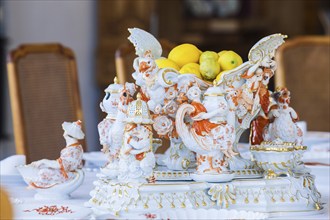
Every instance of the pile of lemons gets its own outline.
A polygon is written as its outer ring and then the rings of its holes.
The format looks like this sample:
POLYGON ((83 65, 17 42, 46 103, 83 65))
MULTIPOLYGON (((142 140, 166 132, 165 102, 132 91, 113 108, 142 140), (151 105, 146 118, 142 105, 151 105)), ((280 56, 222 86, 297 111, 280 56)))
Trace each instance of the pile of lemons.
POLYGON ((209 51, 201 52, 194 44, 185 43, 177 46, 171 50, 167 58, 160 58, 156 60, 156 64, 157 64, 159 68, 172 68, 178 71, 182 74, 195 74, 199 78, 209 81, 213 81, 215 78, 218 82, 220 80, 221 76, 224 72, 235 68, 243 63, 242 58, 238 54, 233 51, 224 50, 218 53, 213 51, 209 51))

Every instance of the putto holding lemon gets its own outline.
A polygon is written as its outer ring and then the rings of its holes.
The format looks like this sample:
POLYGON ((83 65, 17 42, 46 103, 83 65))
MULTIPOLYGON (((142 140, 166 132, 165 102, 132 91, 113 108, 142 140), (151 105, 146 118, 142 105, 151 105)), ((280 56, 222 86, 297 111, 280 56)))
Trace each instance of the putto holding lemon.
POLYGON ((185 43, 177 46, 171 50, 167 58, 160 58, 156 60, 156 64, 157 64, 159 68, 172 68, 176 70, 181 74, 195 74, 199 78, 207 81, 211 81, 215 80, 219 81, 221 77, 224 72, 235 68, 243 63, 242 57, 233 51, 229 50, 223 50, 218 53, 213 51, 207 51, 203 52, 196 47, 194 44, 185 43))

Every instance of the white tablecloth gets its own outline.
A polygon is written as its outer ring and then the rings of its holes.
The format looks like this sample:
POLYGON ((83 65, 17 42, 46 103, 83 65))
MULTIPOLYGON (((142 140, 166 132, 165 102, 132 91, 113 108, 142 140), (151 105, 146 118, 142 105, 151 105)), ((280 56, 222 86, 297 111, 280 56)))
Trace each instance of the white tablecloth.
MULTIPOLYGON (((33 197, 36 191, 27 189, 27 186, 20 175, 3 175, 13 172, 4 172, 6 168, 10 171, 10 166, 15 164, 13 162, 17 162, 17 158, 13 161, 13 157, 2 161, 0 177, 0 182, 2 187, 5 188, 13 199, 15 207, 25 204, 32 204, 40 205, 50 203, 54 203, 54 201, 36 201, 33 197)), ((305 153, 305 162, 316 162, 324 164, 330 164, 329 158, 330 144, 330 132, 307 132, 305 139, 305 145, 309 146, 309 152, 305 153)), ((318 189, 322 196, 322 203, 324 203, 324 208, 321 214, 310 216, 303 216, 281 217, 276 219, 329 219, 329 208, 330 166, 309 166, 311 169, 311 173, 317 177, 315 182, 318 189)), ((90 199, 89 192, 94 188, 93 181, 96 180, 97 169, 92 170, 90 169, 85 169, 85 178, 83 183, 76 191, 72 193, 72 197, 70 200, 62 201, 60 202, 63 204, 75 206, 84 207, 84 203, 90 199)), ((99 156, 100 152, 92 152, 86 154, 84 158, 87 162, 86 164, 94 164, 96 160, 98 162, 102 161, 102 157, 99 156)), ((244 155, 244 153, 249 153, 247 145, 241 145, 240 152, 244 155)), ((245 155, 245 156, 249 157, 249 155, 245 155)))
MULTIPOLYGON (((28 190, 25 183, 23 181, 19 176, 11 176, 1 175, 1 184, 9 193, 12 198, 16 199, 17 206, 20 203, 27 204, 31 204, 33 203, 41 205, 47 203, 47 201, 36 201, 33 197, 36 191, 32 190, 28 190)), ((322 202, 325 203, 323 213, 317 215, 309 216, 299 216, 299 219, 329 219, 329 177, 330 167, 322 166, 313 166, 311 172, 317 176, 316 181, 317 188, 321 192, 322 196, 322 202)), ((90 171, 85 171, 85 179, 82 185, 76 191, 72 193, 72 197, 70 200, 62 201, 64 203, 68 205, 84 206, 84 203, 90 199, 89 193, 93 188, 93 182, 96 178, 96 172, 90 171)), ((291 217, 281 217, 275 219, 297 219, 297 216, 293 216, 291 217)))
MULTIPOLYGON (((2 175, 0 181, 2 187, 8 192, 11 198, 14 203, 14 206, 18 206, 22 204, 36 204, 36 207, 40 207, 44 204, 57 203, 51 200, 44 200, 40 201, 34 199, 34 195, 36 192, 32 189, 27 189, 27 185, 20 176, 12 175, 13 176, 6 175, 2 175)), ((71 199, 69 200, 61 201, 61 204, 72 205, 84 207, 84 203, 88 201, 90 197, 89 192, 94 188, 93 183, 96 179, 96 172, 90 171, 85 171, 85 178, 83 184, 75 191, 71 195, 71 199)))

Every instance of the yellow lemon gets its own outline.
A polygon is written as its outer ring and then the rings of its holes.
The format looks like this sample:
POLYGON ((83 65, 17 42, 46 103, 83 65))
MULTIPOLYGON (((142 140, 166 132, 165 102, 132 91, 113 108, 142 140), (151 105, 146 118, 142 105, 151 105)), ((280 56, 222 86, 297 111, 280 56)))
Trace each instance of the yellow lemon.
POLYGON ((0 219, 13 219, 13 211, 12 206, 10 202, 9 196, 8 195, 4 190, 0 189, 0 204, 1 210, 0 215, 0 219))
POLYGON ((227 53, 227 50, 223 50, 219 52, 218 55, 220 58, 226 51, 227 53))
POLYGON ((181 67, 188 63, 196 63, 200 60, 199 59, 201 52, 196 46, 191 44, 185 43, 186 44, 181 44, 177 46, 171 50, 168 56, 168 58, 176 63, 181 67))
POLYGON ((178 71, 182 74, 195 74, 197 77, 202 79, 202 77, 200 71, 200 65, 196 63, 189 63, 187 64, 186 64, 178 71))
POLYGON ((155 61, 158 67, 161 68, 172 68, 178 71, 179 71, 180 67, 173 61, 166 58, 158 58, 160 59, 156 59, 155 61))
POLYGON ((208 59, 200 63, 200 71, 203 78, 204 79, 210 81, 214 80, 220 71, 220 67, 219 63, 216 60, 208 59))
POLYGON ((228 70, 226 70, 221 72, 217 75, 216 80, 218 83, 225 72, 228 72, 228 70))
POLYGON ((199 59, 199 61, 200 63, 207 59, 219 60, 218 59, 219 57, 217 53, 212 51, 206 51, 202 53, 199 59))
POLYGON ((242 64, 243 63, 242 59, 238 54, 233 51, 226 51, 219 57, 218 62, 220 64, 221 70, 228 70, 233 69, 242 64))

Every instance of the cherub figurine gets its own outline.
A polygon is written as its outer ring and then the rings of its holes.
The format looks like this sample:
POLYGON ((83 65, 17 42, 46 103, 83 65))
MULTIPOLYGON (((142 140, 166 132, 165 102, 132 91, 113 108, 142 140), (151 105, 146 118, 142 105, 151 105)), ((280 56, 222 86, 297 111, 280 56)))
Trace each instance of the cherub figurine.
POLYGON ((127 116, 125 129, 124 136, 124 141, 120 152, 119 163, 119 171, 118 180, 122 182, 145 182, 147 181, 152 182, 156 181, 153 175, 153 170, 155 166, 155 156, 153 152, 152 145, 152 127, 151 125, 153 122, 150 116, 149 110, 146 102, 141 100, 141 96, 139 93, 137 96, 137 100, 132 102, 129 106, 127 110, 127 116))
POLYGON ((60 156, 57 160, 52 160, 44 159, 31 163, 30 165, 35 168, 39 169, 37 177, 29 177, 35 179, 29 183, 32 188, 49 188, 59 184, 69 182, 74 179, 75 175, 75 171, 82 168, 82 163, 83 149, 81 145, 78 140, 84 139, 84 134, 81 129, 81 121, 79 120, 72 123, 68 122, 64 122, 62 126, 64 133, 63 135, 66 141, 66 146, 63 150, 62 148, 60 156))
POLYGON ((272 121, 269 125, 265 127, 264 132, 264 141, 271 141, 280 140, 284 142, 289 142, 293 143, 297 145, 301 145, 303 140, 302 141, 303 134, 302 130, 298 127, 296 123, 299 119, 297 114, 293 108, 289 107, 290 101, 290 93, 287 88, 277 88, 276 91, 272 95, 277 105, 269 111, 268 118, 272 121))

